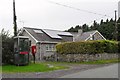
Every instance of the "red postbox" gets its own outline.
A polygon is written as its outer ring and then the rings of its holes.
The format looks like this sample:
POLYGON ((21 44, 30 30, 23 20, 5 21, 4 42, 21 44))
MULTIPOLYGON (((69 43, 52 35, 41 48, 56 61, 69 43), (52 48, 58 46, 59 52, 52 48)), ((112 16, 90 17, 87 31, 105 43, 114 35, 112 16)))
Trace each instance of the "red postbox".
POLYGON ((33 56, 34 62, 35 64, 35 56, 37 49, 36 51, 36 46, 34 45, 32 46, 31 47, 31 52, 33 56))
POLYGON ((35 56, 36 50, 36 46, 34 44, 31 48, 33 56, 34 54, 35 56))

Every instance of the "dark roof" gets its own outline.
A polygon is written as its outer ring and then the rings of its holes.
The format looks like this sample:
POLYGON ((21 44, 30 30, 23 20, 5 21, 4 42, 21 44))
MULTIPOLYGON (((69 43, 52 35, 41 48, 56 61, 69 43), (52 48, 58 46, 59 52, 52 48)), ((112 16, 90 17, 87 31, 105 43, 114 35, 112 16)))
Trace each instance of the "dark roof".
POLYGON ((24 29, 25 29, 38 41, 46 41, 55 42, 68 41, 73 41, 73 37, 71 33, 62 31, 54 30, 46 29, 42 29, 34 28, 24 27, 24 29))
POLYGON ((87 39, 90 35, 91 34, 92 34, 98 30, 94 30, 92 31, 84 32, 81 34, 80 34, 77 32, 71 32, 71 35, 72 33, 75 39, 75 41, 78 41, 83 40, 83 41, 87 39))
POLYGON ((85 40, 92 34, 98 30, 94 30, 94 31, 83 32, 79 39, 80 40, 85 40))

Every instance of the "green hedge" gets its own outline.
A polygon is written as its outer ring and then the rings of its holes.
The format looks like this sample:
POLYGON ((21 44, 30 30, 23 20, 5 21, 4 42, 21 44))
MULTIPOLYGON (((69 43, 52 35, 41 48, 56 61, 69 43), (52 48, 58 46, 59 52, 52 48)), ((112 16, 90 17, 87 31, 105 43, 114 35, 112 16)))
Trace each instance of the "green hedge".
POLYGON ((91 54, 104 53, 104 52, 109 53, 117 53, 118 51, 118 42, 114 41, 104 40, 99 40, 97 41, 90 41, 76 42, 68 42, 57 44, 56 47, 57 53, 64 54, 91 54))

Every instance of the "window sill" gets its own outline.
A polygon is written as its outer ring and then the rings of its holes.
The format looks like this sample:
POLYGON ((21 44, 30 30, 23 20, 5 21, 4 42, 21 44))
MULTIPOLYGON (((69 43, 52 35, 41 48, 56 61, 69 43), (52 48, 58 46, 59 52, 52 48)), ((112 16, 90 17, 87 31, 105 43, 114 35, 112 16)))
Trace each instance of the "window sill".
POLYGON ((55 52, 55 50, 46 50, 46 52, 55 52))

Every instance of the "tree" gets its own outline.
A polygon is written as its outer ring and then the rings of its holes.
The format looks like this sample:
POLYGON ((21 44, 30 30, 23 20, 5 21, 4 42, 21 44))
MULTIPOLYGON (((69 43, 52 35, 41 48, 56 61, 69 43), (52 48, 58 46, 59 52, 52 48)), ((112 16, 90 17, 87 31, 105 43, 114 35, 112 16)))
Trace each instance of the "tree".
POLYGON ((112 18, 110 21, 107 19, 106 22, 101 21, 101 22, 98 29, 97 30, 107 39, 112 40, 114 35, 114 31, 115 27, 114 26, 114 22, 112 18))
POLYGON ((106 22, 107 23, 110 21, 107 19, 106 22))
POLYGON ((82 29, 82 27, 78 25, 76 26, 75 26, 74 30, 75 28, 75 32, 78 32, 79 29, 82 29))
POLYGON ((114 21, 111 17, 110 22, 114 22, 114 21))
POLYGON ((101 26, 104 22, 103 21, 103 18, 100 23, 101 26))
POLYGON ((93 30, 97 30, 99 26, 99 24, 94 20, 93 26, 90 27, 92 31, 93 30))
POLYGON ((75 31, 73 27, 72 26, 69 30, 68 28, 68 32, 75 32, 75 31))
POLYGON ((83 24, 85 25, 82 25, 83 32, 85 32, 89 31, 89 28, 87 24, 83 24))
POLYGON ((4 30, 3 28, 0 34, 0 37, 2 37, 2 63, 7 64, 11 64, 13 61, 13 56, 14 52, 13 54, 14 50, 13 51, 14 48, 14 44, 13 46, 14 42, 14 41, 12 37, 10 37, 9 31, 4 31, 4 30))
POLYGON ((65 30, 67 32, 78 32, 79 29, 82 29, 82 27, 78 25, 76 25, 74 29, 74 27, 69 28, 71 29, 65 30))

